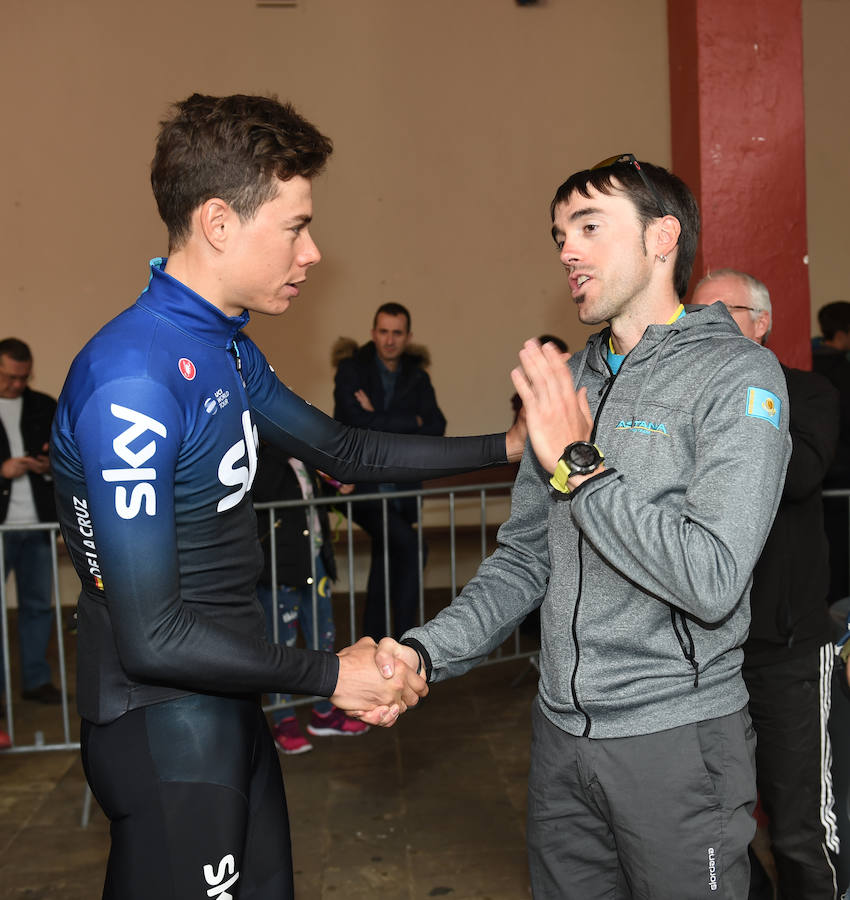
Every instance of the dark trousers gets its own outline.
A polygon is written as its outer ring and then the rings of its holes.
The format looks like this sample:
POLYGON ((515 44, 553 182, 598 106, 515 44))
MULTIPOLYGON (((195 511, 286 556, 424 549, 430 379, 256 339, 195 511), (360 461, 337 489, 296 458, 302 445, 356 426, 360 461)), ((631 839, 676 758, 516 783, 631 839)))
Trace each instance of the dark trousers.
POLYGON ((417 519, 416 498, 386 500, 389 561, 389 589, 392 623, 387 622, 384 569, 384 535, 382 501, 368 501, 352 505, 352 519, 371 536, 371 562, 363 624, 363 632, 377 641, 388 635, 398 638, 418 622, 419 583, 417 530, 413 526, 417 519))
POLYGON ((744 668, 743 672, 750 696, 749 708, 757 735, 756 768, 760 800, 769 819, 769 830, 778 874, 778 895, 781 900, 828 900, 837 896, 836 861, 838 850, 837 822, 834 811, 831 771, 831 749, 827 727, 830 708, 833 665, 833 647, 828 644, 804 655, 763 666, 744 668))
POLYGON ((81 721, 81 748, 84 770, 95 797, 110 820, 111 845, 103 895, 104 900, 185 900, 189 898, 251 898, 255 900, 292 900, 294 895, 289 822, 279 760, 266 720, 258 701, 210 695, 192 695, 134 710, 103 726, 81 721))
POLYGON ((746 709, 733 714, 634 737, 596 739, 573 736, 556 727, 542 712, 538 698, 533 707, 533 736, 528 791, 528 851, 533 897, 542 900, 746 900, 749 886, 748 846, 755 832, 754 733, 746 709))
MULTIPOLYGON (((3 538, 6 570, 4 575, 7 579, 11 571, 15 572, 18 601, 18 629, 21 672, 21 689, 26 690, 34 689, 51 681, 51 670, 46 658, 53 622, 52 589, 52 566, 50 537, 47 531, 11 531, 4 533, 3 538)), ((0 645, 0 689, 5 688, 2 649, 0 645)))
POLYGON ((823 501, 824 517, 824 526, 829 545, 830 585, 826 603, 830 605, 850 595, 850 550, 850 527, 848 523, 848 499, 844 497, 824 497, 823 501))

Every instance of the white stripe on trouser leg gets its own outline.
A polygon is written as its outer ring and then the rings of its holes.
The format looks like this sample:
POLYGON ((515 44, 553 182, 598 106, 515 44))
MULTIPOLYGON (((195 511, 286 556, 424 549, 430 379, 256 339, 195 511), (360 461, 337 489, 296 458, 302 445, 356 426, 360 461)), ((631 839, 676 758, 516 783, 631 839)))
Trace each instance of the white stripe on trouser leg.
POLYGON ((832 643, 820 647, 819 686, 821 749, 821 784, 820 817, 825 833, 825 841, 822 847, 825 860, 832 874, 833 886, 832 896, 836 897, 838 892, 837 875, 829 851, 830 849, 837 855, 839 851, 839 841, 835 811, 831 772, 832 760, 831 744, 828 729, 828 724, 831 707, 831 696, 833 665, 835 652, 832 643))
POLYGON ((831 693, 834 653, 833 644, 827 644, 820 647, 819 686, 821 744, 821 800, 820 809, 821 821, 824 827, 827 847, 837 854, 839 850, 839 842, 836 816, 834 810, 834 799, 831 774, 832 760, 831 744, 828 729, 828 724, 831 707, 831 693))

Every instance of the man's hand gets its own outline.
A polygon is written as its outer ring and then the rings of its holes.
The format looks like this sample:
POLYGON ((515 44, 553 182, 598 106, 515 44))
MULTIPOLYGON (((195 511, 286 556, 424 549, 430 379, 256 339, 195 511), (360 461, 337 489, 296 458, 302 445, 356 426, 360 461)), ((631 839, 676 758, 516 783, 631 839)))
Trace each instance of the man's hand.
POLYGON ((11 457, 4 460, 0 469, 0 474, 4 478, 12 480, 21 477, 29 472, 36 474, 45 474, 50 468, 49 458, 45 455, 34 456, 11 457))
POLYGON ((330 700, 336 706, 370 724, 389 726, 393 724, 400 713, 417 703, 420 697, 428 694, 428 687, 424 679, 416 674, 417 662, 410 669, 401 658, 396 660, 391 674, 384 674, 376 664, 377 645, 371 638, 363 637, 355 644, 339 652, 340 669, 336 689, 330 700))
POLYGON ((358 389, 354 394, 355 399, 357 400, 363 410, 369 412, 375 412, 374 407, 368 395, 362 389, 358 389))
MULTIPOLYGON (((414 672, 421 669, 421 661, 419 655, 413 648, 401 644, 389 637, 384 637, 378 645, 375 654, 375 664, 383 677, 389 679, 394 677, 396 669, 396 660, 414 672)), ((372 724, 381 724, 385 726, 391 726, 397 718, 401 710, 395 711, 395 715, 390 715, 390 708, 384 707, 365 713, 358 711, 349 712, 349 715, 372 724)))
POLYGON ((47 455, 39 455, 37 456, 25 457, 28 461, 29 470, 35 474, 42 475, 49 471, 50 467, 49 459, 47 455))
POLYGON ((525 408, 530 439, 539 462, 549 473, 553 473, 565 447, 573 441, 589 441, 593 422, 584 387, 576 393, 569 369, 565 363, 569 356, 560 352, 553 344, 546 344, 542 349, 534 339, 526 342, 519 354, 521 365, 511 372, 512 380, 525 408))
POLYGON ((422 667, 422 662, 418 653, 413 647, 400 643, 389 637, 385 637, 379 642, 375 655, 375 663, 385 678, 389 678, 394 675, 397 659, 415 672, 422 667))

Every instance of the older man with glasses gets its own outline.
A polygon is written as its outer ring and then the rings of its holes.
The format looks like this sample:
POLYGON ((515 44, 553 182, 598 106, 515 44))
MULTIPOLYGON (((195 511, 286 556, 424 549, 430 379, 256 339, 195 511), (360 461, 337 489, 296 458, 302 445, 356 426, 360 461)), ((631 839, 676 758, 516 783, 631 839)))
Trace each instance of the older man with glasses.
MULTIPOLYGON (((835 452, 839 433, 838 393, 824 377, 815 373, 783 366, 789 398, 792 453, 777 515, 752 577, 750 630, 745 643, 743 673, 750 699, 749 708, 757 734, 756 771, 760 800, 768 818, 780 900, 824 900, 837 895, 836 864, 839 845, 830 767, 832 755, 827 727, 831 705, 834 653, 832 624, 826 601, 829 584, 829 550, 825 534, 821 489, 835 452)), ((772 326, 772 310, 768 288, 750 274, 723 268, 709 273, 696 287, 692 302, 708 306, 720 302, 730 313, 744 336, 765 345, 772 326)))

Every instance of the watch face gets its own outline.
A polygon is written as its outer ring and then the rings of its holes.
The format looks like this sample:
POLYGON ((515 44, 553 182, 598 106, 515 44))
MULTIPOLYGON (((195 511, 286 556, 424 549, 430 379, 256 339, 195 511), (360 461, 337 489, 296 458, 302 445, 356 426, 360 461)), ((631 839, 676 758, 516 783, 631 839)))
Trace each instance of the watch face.
POLYGON ((580 442, 571 447, 569 455, 569 464, 574 468, 580 469, 592 467, 599 461, 599 454, 595 447, 590 443, 580 442))

